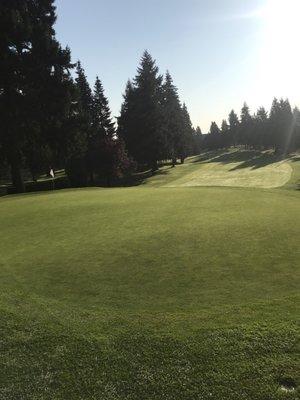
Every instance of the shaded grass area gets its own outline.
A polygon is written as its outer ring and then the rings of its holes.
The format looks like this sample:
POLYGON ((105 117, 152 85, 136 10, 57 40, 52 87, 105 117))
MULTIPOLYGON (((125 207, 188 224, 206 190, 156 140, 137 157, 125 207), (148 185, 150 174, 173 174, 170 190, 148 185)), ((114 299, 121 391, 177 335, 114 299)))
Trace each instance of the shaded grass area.
POLYGON ((299 230, 300 222, 299 195, 298 191, 219 188, 153 188, 145 186, 139 188, 70 190, 46 194, 7 197, 0 199, 0 220, 1 228, 0 295, 1 367, 0 398, 7 399, 206 399, 294 399, 298 398, 299 372, 297 365, 297 349, 299 302, 299 230), (281 390, 282 382, 290 382, 293 389, 286 393, 281 390))

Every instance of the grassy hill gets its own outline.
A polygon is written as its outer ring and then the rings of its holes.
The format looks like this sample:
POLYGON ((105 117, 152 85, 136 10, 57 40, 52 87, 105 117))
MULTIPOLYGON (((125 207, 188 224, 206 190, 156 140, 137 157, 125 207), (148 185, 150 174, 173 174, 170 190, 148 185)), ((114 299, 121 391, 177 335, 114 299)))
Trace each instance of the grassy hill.
POLYGON ((299 275, 300 191, 296 190, 300 174, 298 157, 284 161, 274 160, 270 154, 234 151, 203 154, 173 169, 167 166, 139 187, 129 188, 68 190, 19 196, 10 196, 0 199, 1 252, 0 285, 0 399, 88 399, 169 400, 202 399, 267 400, 299 398, 299 376, 297 347, 299 306, 299 275))

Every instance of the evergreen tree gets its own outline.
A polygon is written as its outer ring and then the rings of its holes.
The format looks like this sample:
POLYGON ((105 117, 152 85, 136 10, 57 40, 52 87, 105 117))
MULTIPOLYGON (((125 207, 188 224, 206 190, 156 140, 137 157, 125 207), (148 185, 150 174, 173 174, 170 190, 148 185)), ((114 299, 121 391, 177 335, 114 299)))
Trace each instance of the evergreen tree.
POLYGON ((252 136, 251 138, 252 134, 253 123, 249 108, 247 104, 248 103, 244 103, 242 108, 241 111, 241 118, 239 130, 239 144, 242 144, 246 146, 251 144, 253 143, 252 136))
POLYGON ((118 137, 123 140, 130 154, 134 153, 136 143, 134 141, 134 137, 133 133, 135 126, 134 114, 135 112, 135 97, 134 88, 132 83, 129 79, 126 85, 125 92, 123 95, 123 102, 121 106, 121 110, 120 115, 117 119, 118 124, 117 133, 118 137))
POLYGON ((255 128, 254 133, 255 131, 254 138, 254 143, 255 147, 260 148, 267 148, 269 144, 268 129, 268 114, 264 107, 260 107, 257 111, 257 112, 254 118, 254 124, 255 128))
POLYGON ((284 153, 288 151, 292 140, 293 130, 294 130, 292 109, 288 100, 280 99, 279 101, 275 98, 273 101, 270 113, 270 127, 272 136, 272 140, 276 153, 284 153))
POLYGON ((89 150, 88 154, 91 164, 92 176, 95 170, 99 177, 105 179, 108 186, 111 186, 111 180, 115 177, 121 176, 124 171, 131 165, 127 155, 123 141, 115 137, 116 132, 114 124, 111 118, 111 112, 109 106, 108 100, 104 94, 104 90, 100 80, 97 76, 96 78, 93 95, 92 119, 93 123, 93 140, 91 140, 92 146, 89 150))
POLYGON ((229 120, 230 132, 231 142, 235 147, 237 144, 238 138, 239 120, 237 114, 232 110, 229 115, 229 120))
POLYGON ((200 127, 198 126, 197 126, 193 133, 193 154, 196 155, 200 153, 202 148, 203 142, 203 135, 200 127))
POLYGON ((293 135, 293 139, 291 145, 291 149, 294 150, 300 149, 300 111, 298 107, 295 107, 293 111, 293 124, 294 128, 293 135))
POLYGON ((183 126, 183 121, 182 112, 177 89, 176 86, 174 86, 172 78, 169 72, 167 71, 164 84, 163 85, 163 96, 162 109, 164 121, 163 123, 164 129, 164 143, 163 143, 165 155, 166 158, 172 158, 172 165, 175 166, 177 157, 179 157, 181 143, 183 142, 183 137, 184 133, 183 126))
POLYGON ((209 134, 210 133, 211 135, 215 135, 215 136, 220 134, 220 130, 216 122, 212 122, 211 125, 209 134))
POLYGON ((82 114, 85 118, 87 122, 89 128, 90 128, 92 120, 93 105, 93 101, 92 92, 86 77, 85 72, 79 60, 76 67, 76 76, 75 80, 78 93, 78 101, 79 109, 82 114))
POLYGON ((12 181, 16 191, 20 192, 24 191, 24 187, 21 170, 26 152, 26 144, 34 141, 38 147, 38 151, 42 151, 43 145, 47 142, 51 148, 57 142, 59 129, 70 106, 70 98, 69 91, 72 84, 68 70, 73 67, 70 63, 70 49, 62 49, 55 37, 54 24, 56 19, 54 1, 50 0, 37 1, 31 0, 7 1, 1 4, 0 13, 0 50, 1 54, 0 67, 0 109, 2 117, 2 127, 0 141, 11 170, 12 181))
POLYGON ((76 66, 75 91, 73 105, 73 113, 70 117, 70 120, 68 126, 69 138, 67 146, 67 151, 68 155, 67 160, 67 166, 66 170, 72 185, 76 187, 86 186, 88 182, 88 174, 93 184, 93 169, 91 152, 93 151, 94 147, 93 114, 93 99, 92 92, 83 68, 80 61, 78 61, 76 66), (73 135, 70 129, 71 127, 73 130, 73 135))
POLYGON ((230 141, 230 127, 228 123, 225 119, 222 120, 221 129, 222 137, 221 141, 222 145, 222 148, 225 147, 229 146, 231 144, 230 141))
POLYGON ((224 134, 228 134, 229 130, 229 126, 226 120, 224 118, 222 121, 221 128, 221 132, 224 134))
POLYGON ((162 76, 158 74, 158 68, 150 54, 145 50, 140 63, 134 82, 131 88, 127 85, 124 102, 128 104, 123 104, 119 120, 120 126, 120 134, 123 138, 129 153, 139 164, 146 164, 150 166, 154 172, 157 168, 157 162, 165 157, 165 140, 162 129, 163 125, 162 102, 162 76))
POLYGON ((104 94, 103 86, 98 76, 96 78, 92 100, 92 118, 93 128, 97 133, 99 135, 104 137, 108 137, 112 138, 115 134, 115 127, 112 121, 111 116, 111 112, 109 106, 108 101, 104 94))
POLYGON ((179 139, 176 144, 176 149, 177 157, 181 159, 181 163, 184 163, 185 158, 192 153, 193 143, 193 132, 194 132, 190 117, 185 103, 184 102, 181 109, 182 123, 182 133, 178 139, 179 139))

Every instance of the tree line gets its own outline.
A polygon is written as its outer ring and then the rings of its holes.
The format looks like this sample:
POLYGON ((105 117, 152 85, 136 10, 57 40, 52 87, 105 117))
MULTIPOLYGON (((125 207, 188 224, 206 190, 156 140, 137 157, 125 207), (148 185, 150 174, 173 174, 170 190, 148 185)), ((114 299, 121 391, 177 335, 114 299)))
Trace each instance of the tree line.
POLYGON ((150 54, 146 51, 143 56, 135 78, 127 83, 117 129, 112 119, 108 102, 100 79, 96 77, 95 86, 91 89, 81 63, 72 64, 70 48, 62 48, 55 36, 54 25, 56 18, 56 11, 53 0, 2 0, 0 11, 0 119, 1 123, 0 146, 1 165, 6 164, 10 169, 12 183, 18 193, 24 191, 23 169, 29 170, 34 181, 42 171, 48 171, 52 168, 64 168, 73 186, 91 185, 100 179, 109 185, 112 178, 128 173, 138 166, 151 168, 154 172, 161 160, 172 159, 175 166, 178 157, 182 162, 193 150, 193 136, 194 132, 186 106, 180 102, 177 90, 169 73, 163 78, 150 54), (70 72, 76 70, 75 79, 70 72))
POLYGON ((72 186, 94 185, 98 183, 110 185, 112 180, 130 173, 137 168, 156 171, 161 161, 170 160, 173 167, 179 159, 182 164, 186 157, 198 153, 204 149, 214 149, 240 145, 257 148, 273 148, 278 152, 286 152, 300 147, 300 114, 298 109, 292 110, 288 100, 274 100, 270 113, 261 107, 255 115, 251 115, 248 106, 244 104, 240 118, 232 110, 227 121, 223 121, 220 129, 213 121, 209 134, 203 135, 200 128, 193 128, 186 105, 182 103, 170 73, 160 74, 155 61, 146 50, 143 55, 134 78, 127 82, 120 111, 116 125, 111 116, 109 105, 101 80, 97 77, 91 89, 81 62, 71 63, 71 49, 62 47, 55 36, 56 9, 53 0, 2 0, 0 10, 0 165, 9 168, 12 182, 16 192, 24 192, 23 170, 30 171, 33 181, 42 173, 52 168, 65 170, 72 186))
POLYGON ((300 148, 300 111, 296 106, 293 110, 288 99, 278 99, 274 97, 269 114, 264 107, 260 107, 254 115, 251 115, 248 105, 245 102, 241 110, 240 119, 233 109, 229 115, 228 120, 223 120, 220 129, 215 121, 211 123, 210 131, 207 135, 203 135, 200 146, 204 149, 220 149, 232 146, 244 146, 245 148, 262 149, 274 149, 275 153, 279 155, 285 155, 300 148))

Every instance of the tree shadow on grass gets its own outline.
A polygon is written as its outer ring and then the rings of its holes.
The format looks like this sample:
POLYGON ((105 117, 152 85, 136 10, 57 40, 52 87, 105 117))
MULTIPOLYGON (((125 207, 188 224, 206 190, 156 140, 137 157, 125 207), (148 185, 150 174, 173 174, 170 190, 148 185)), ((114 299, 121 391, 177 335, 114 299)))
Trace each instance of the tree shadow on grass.
POLYGON ((223 155, 223 151, 219 150, 215 150, 213 151, 209 151, 192 157, 192 160, 189 161, 189 163, 200 163, 205 162, 209 160, 211 160, 220 155, 221 152, 223 155))
POLYGON ((203 158, 199 157, 198 161, 193 161, 196 162, 221 163, 223 164, 240 163, 232 168, 228 171, 233 171, 245 168, 258 169, 277 162, 283 159, 271 152, 263 152, 255 150, 237 150, 235 151, 230 151, 222 154, 213 152, 205 153, 203 158))
POLYGON ((238 165, 232 168, 230 171, 233 171, 245 168, 250 168, 254 170, 273 164, 283 159, 272 153, 262 153, 264 154, 259 153, 258 155, 252 157, 238 165))
POLYGON ((292 157, 290 160, 290 161, 295 162, 299 162, 300 160, 300 156, 296 156, 298 157, 292 157))
POLYGON ((169 167, 152 172, 151 170, 147 170, 142 172, 136 173, 128 177, 118 180, 116 187, 117 186, 128 187, 135 186, 139 186, 147 183, 148 179, 151 178, 158 176, 168 175, 173 168, 170 165, 169 167))

